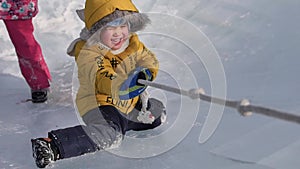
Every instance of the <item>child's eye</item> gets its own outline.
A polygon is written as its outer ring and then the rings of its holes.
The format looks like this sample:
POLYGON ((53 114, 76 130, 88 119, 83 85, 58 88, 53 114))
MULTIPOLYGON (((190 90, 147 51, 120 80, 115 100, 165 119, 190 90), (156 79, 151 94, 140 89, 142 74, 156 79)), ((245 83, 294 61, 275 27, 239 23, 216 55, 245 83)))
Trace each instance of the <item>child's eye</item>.
POLYGON ((120 26, 122 28, 126 28, 128 26, 125 24, 120 26))
POLYGON ((115 28, 111 26, 109 26, 105 28, 107 29, 105 30, 114 30, 115 28))

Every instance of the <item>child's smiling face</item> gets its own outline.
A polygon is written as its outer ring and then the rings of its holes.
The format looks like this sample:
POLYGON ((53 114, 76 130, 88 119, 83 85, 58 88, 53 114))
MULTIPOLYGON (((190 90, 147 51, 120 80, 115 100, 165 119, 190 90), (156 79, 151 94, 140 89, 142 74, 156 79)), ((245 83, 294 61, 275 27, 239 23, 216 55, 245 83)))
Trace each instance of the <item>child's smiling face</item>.
POLYGON ((129 34, 129 31, 128 24, 126 23, 121 25, 115 26, 108 26, 104 27, 100 34, 100 38, 102 43, 113 50, 117 50, 121 48, 124 43, 128 38, 129 34))

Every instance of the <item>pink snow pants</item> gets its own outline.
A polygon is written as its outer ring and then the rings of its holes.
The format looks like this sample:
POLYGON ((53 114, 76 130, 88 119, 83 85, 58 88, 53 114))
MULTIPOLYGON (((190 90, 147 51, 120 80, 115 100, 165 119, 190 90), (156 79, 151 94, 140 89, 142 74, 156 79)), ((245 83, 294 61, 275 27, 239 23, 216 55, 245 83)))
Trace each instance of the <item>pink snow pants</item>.
POLYGON ((16 53, 18 57, 19 64, 21 72, 25 79, 31 89, 35 90, 42 89, 50 87, 49 80, 51 80, 51 76, 48 68, 43 56, 41 48, 39 44, 35 39, 33 34, 34 28, 32 22, 32 18, 27 20, 3 20, 5 24, 11 40, 15 48, 16 53))

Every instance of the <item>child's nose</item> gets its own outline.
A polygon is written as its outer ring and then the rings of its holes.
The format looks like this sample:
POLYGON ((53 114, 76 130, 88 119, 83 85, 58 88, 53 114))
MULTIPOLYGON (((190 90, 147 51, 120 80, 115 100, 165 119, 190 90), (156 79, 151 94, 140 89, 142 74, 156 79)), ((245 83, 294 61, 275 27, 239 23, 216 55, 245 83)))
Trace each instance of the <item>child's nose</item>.
POLYGON ((114 32, 114 36, 117 36, 122 34, 122 29, 120 27, 116 27, 114 32))

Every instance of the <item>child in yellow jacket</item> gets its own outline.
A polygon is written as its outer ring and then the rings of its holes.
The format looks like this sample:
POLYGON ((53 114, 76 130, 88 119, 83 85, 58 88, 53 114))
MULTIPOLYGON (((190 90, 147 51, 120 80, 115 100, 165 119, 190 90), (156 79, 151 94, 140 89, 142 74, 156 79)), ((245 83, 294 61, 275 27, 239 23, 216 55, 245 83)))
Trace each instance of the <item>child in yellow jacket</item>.
POLYGON ((48 138, 42 138, 32 139, 32 144, 33 154, 37 166, 42 168, 56 160, 78 156, 87 153, 105 149, 120 143, 127 131, 132 130, 143 130, 152 129, 160 125, 165 120, 165 107, 159 100, 152 98, 148 99, 148 95, 145 90, 147 86, 138 83, 138 79, 150 80, 151 82, 157 76, 159 65, 157 58, 151 51, 147 49, 134 32, 141 30, 150 22, 149 18, 144 14, 140 13, 130 0, 87 0, 83 11, 84 15, 80 12, 86 26, 81 33, 81 37, 72 43, 67 53, 75 56, 76 61, 78 68, 78 76, 80 85, 76 98, 76 104, 79 112, 85 124, 67 128, 52 131, 48 133, 48 138))

